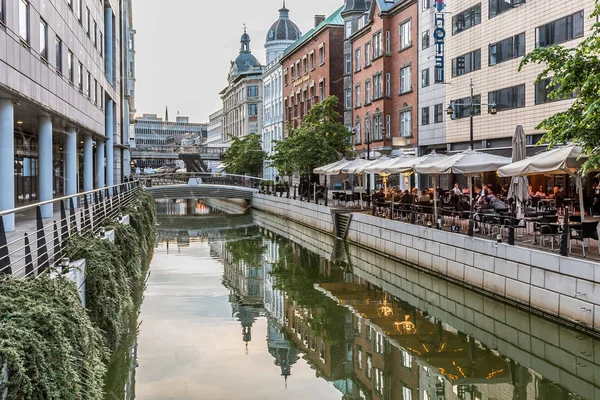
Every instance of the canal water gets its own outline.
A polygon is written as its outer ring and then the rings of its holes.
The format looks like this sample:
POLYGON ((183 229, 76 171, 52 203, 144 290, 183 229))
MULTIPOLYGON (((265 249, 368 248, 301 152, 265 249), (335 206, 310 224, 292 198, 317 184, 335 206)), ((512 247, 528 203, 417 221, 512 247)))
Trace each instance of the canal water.
POLYGON ((141 311, 134 377, 136 398, 144 400, 173 399, 328 399, 417 400, 468 399, 473 400, 600 399, 600 342, 588 335, 415 270, 403 282, 387 282, 385 270, 407 267, 361 249, 359 257, 349 256, 357 252, 327 236, 266 214, 226 215, 200 202, 180 201, 157 204, 160 215, 159 237, 141 311))

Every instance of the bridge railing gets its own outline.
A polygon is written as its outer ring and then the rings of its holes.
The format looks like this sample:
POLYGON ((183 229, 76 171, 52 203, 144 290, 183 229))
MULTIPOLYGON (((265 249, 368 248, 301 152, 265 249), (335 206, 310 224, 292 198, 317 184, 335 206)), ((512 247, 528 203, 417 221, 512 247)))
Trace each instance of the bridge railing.
POLYGON ((172 185, 181 185, 188 184, 192 178, 198 179, 197 183, 204 184, 221 185, 259 189, 262 178, 250 176, 219 173, 203 173, 190 172, 186 173, 155 174, 149 175, 141 175, 137 177, 146 187, 150 187, 172 185))
POLYGON ((101 233, 104 220, 121 218, 120 209, 132 203, 141 189, 140 181, 129 182, 60 198, 3 211, 0 212, 0 280, 2 275, 11 275, 16 278, 35 277, 61 267, 62 255, 69 237, 76 235, 95 235, 101 233), (17 219, 15 232, 6 232, 3 216, 15 215, 17 219), (44 219, 41 215, 52 212, 52 218, 44 219))

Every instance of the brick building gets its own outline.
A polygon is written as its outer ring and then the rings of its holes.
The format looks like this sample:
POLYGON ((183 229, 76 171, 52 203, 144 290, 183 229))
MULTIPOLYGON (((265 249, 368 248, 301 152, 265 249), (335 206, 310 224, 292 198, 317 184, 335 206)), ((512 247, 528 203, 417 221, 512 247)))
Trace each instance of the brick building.
POLYGON ((293 127, 298 127, 303 117, 310 109, 312 105, 331 95, 335 95, 340 101, 339 112, 343 114, 343 78, 343 53, 339 50, 343 44, 344 38, 344 22, 341 16, 342 7, 327 18, 320 16, 315 16, 315 27, 304 35, 293 45, 288 48, 283 55, 281 62, 283 70, 283 90, 284 120, 285 124, 291 123, 293 127))
POLYGON ((349 38, 352 45, 352 60, 346 60, 345 73, 352 75, 353 89, 346 88, 344 96, 344 106, 347 111, 352 109, 353 143, 356 150, 366 152, 367 148, 385 155, 391 154, 392 150, 402 149, 406 152, 414 152, 417 142, 418 74, 417 17, 418 19, 416 0, 397 0, 393 1, 375 0, 355 25, 346 28, 353 31, 349 38))

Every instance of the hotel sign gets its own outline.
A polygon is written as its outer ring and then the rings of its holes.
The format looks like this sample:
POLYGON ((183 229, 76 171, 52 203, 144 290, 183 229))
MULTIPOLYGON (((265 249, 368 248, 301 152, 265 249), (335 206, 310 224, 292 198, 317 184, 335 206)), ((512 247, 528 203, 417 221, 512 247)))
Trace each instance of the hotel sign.
POLYGON ((444 0, 435 0, 435 6, 436 10, 435 15, 434 30, 433 34, 436 54, 435 57, 435 68, 436 74, 435 76, 436 82, 445 82, 444 65, 444 46, 446 33, 444 23, 445 25, 445 15, 443 12, 445 5, 444 0))
POLYGON ((310 75, 305 75, 304 77, 296 79, 293 84, 294 88, 295 87, 299 86, 308 81, 311 79, 310 75))

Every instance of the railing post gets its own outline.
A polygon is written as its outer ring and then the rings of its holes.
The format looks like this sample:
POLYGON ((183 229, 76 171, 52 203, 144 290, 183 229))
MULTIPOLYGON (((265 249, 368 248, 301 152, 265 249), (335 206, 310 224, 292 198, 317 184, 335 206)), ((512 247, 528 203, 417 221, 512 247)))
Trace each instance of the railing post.
POLYGON ((69 236, 69 232, 68 228, 67 217, 65 207, 64 200, 60 200, 60 208, 61 220, 60 224, 61 228, 61 250, 69 236))
MULTIPOLYGON (((70 224, 71 226, 69 232, 74 231, 74 233, 78 233, 78 229, 75 212, 74 199, 70 197, 70 205, 69 203, 70 209, 70 224)), ((83 197, 87 198, 87 195, 83 197)))
POLYGON ((297 198, 297 185, 294 185, 293 199, 296 200, 297 198))
POLYGON ((325 187, 325 205, 327 208, 328 204, 328 187, 325 187))
POLYGON ((38 275, 45 271, 48 267, 48 254, 45 236, 44 232, 43 223, 40 206, 37 206, 36 209, 37 231, 37 257, 38 255, 37 265, 38 275))
POLYGON ((4 224, 2 215, 0 217, 0 274, 5 274, 10 275, 12 274, 12 270, 10 266, 10 260, 4 224))
POLYGON ((84 207, 83 216, 81 220, 82 225, 81 227, 81 231, 85 233, 86 228, 92 230, 92 222, 90 213, 91 213, 88 199, 88 195, 84 196, 84 207))
POLYGON ((61 257, 60 253, 62 252, 60 250, 61 246, 61 242, 59 238, 58 227, 56 222, 55 220, 53 224, 54 230, 54 237, 53 258, 53 263, 57 263, 60 259, 61 257))
POLYGON ((26 232, 24 233, 25 253, 25 272, 26 276, 29 276, 33 271, 33 265, 31 251, 29 238, 26 232))

